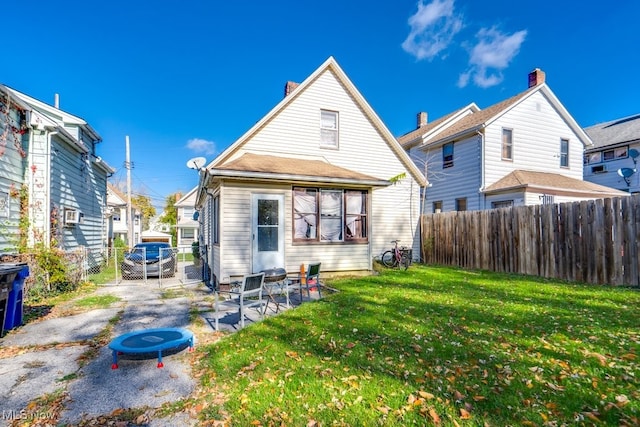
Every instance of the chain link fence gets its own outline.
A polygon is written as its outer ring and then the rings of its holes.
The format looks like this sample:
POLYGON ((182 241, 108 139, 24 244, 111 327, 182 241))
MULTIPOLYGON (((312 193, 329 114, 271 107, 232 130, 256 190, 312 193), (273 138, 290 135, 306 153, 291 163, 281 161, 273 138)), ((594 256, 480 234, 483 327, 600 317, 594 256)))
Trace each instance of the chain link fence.
POLYGON ((135 246, 131 248, 110 248, 110 254, 107 265, 113 268, 115 283, 132 282, 130 283, 141 282, 145 283, 156 282, 160 285, 164 283, 180 283, 184 284, 202 282, 203 278, 202 267, 198 259, 194 259, 190 249, 171 247, 163 247, 157 248, 141 246, 135 246))

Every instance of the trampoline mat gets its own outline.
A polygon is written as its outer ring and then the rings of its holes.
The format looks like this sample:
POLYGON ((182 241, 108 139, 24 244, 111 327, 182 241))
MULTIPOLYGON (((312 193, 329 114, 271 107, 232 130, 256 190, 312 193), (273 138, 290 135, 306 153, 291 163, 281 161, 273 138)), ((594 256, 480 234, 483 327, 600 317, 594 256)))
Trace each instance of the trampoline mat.
POLYGON ((179 346, 188 342, 192 339, 193 335, 191 332, 183 329, 169 328, 161 328, 159 329, 150 329, 131 332, 120 336, 115 339, 108 345, 110 349, 126 353, 139 353, 163 350, 179 346))

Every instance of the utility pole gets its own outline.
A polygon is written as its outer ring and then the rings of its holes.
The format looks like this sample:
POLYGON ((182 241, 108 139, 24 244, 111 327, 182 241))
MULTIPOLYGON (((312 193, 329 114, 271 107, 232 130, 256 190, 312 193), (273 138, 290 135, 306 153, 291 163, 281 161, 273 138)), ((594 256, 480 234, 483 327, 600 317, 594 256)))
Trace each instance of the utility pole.
POLYGON ((130 161, 130 156, 129 137, 127 134, 126 139, 126 154, 125 167, 127 170, 127 209, 128 245, 131 249, 134 245, 134 226, 133 228, 134 220, 132 214, 131 191, 131 172, 132 164, 130 161))

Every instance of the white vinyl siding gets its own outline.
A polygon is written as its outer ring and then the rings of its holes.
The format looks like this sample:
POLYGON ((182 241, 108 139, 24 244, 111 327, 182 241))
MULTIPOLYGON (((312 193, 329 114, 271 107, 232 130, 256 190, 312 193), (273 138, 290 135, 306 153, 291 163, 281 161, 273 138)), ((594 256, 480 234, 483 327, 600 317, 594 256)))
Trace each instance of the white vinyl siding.
POLYGON ((426 153, 427 165, 427 178, 432 187, 427 187, 425 202, 427 207, 433 207, 432 202, 441 201, 442 213, 456 210, 455 199, 462 198, 467 198, 467 210, 476 210, 481 208, 479 204, 480 172, 480 136, 475 136, 468 139, 455 142, 453 166, 442 170, 441 148, 435 147, 426 153))
POLYGON ((382 180, 389 180, 402 174, 406 177, 385 188, 357 188, 369 191, 368 204, 369 223, 368 242, 347 244, 323 243, 293 246, 292 185, 263 183, 242 184, 226 181, 221 182, 221 243, 213 273, 222 281, 248 272, 251 268, 251 192, 284 194, 285 230, 285 267, 288 272, 298 272, 300 265, 315 261, 322 261, 322 270, 326 272, 353 271, 369 271, 372 267, 372 259, 391 247, 391 240, 400 239, 403 245, 412 246, 414 254, 419 255, 418 223, 419 219, 419 187, 389 145, 345 88, 331 71, 327 70, 301 92, 283 109, 277 112, 246 140, 233 157, 238 157, 247 152, 313 159, 323 159, 334 165, 358 172, 382 180), (319 126, 318 115, 320 110, 339 112, 339 145, 337 149, 326 150, 319 147, 319 126))
POLYGON ((419 254, 419 239, 415 237, 419 211, 419 187, 375 127, 332 73, 328 71, 321 75, 289 104, 269 121, 245 143, 235 156, 239 157, 245 152, 254 152, 262 154, 272 153, 288 157, 295 157, 325 159, 332 164, 362 173, 377 178, 387 180, 404 173, 406 178, 387 188, 373 190, 372 204, 378 211, 371 211, 371 256, 377 256, 390 247, 390 240, 397 238, 407 245, 414 245, 414 254, 419 254), (338 150, 318 150, 318 112, 319 108, 340 112, 340 146, 338 150), (397 231, 388 226, 390 218, 394 218, 394 224, 400 224, 397 231))
POLYGON ((546 172, 559 173, 575 179, 582 179, 583 146, 579 138, 548 101, 542 92, 536 92, 491 123, 485 129, 485 186, 489 186, 514 170, 520 169, 546 172), (510 163, 501 160, 502 145, 501 140, 503 128, 513 129, 514 146, 517 147, 517 154, 510 163), (565 138, 569 140, 568 160, 568 168, 561 166, 558 158, 559 148, 559 138, 565 138))

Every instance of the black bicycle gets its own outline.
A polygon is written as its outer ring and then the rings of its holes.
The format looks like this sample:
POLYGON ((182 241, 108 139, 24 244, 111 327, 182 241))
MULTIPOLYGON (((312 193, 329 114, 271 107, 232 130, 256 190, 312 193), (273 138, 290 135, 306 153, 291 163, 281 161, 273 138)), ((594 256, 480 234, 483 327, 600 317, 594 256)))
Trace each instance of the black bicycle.
POLYGON ((390 243, 394 243, 394 247, 390 250, 383 253, 382 258, 382 262, 384 266, 391 268, 396 267, 400 267, 406 270, 411 263, 411 250, 407 248, 403 247, 398 247, 399 240, 395 240, 390 243))

